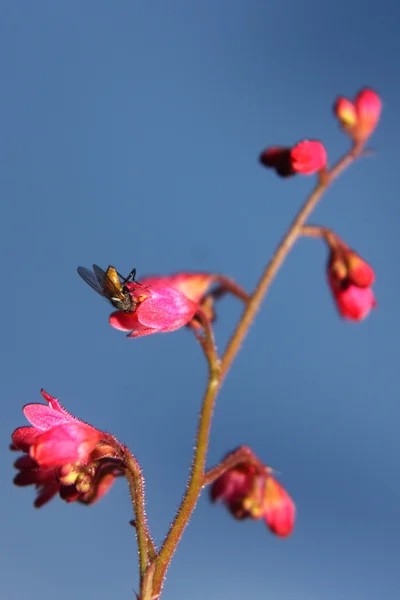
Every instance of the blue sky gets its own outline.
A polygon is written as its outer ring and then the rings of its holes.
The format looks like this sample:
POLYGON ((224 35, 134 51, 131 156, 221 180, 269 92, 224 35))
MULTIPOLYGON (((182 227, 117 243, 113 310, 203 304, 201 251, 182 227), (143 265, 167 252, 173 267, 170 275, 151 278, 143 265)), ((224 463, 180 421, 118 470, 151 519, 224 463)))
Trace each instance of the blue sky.
MULTIPOLYGON (((251 290, 288 224, 314 183, 310 177, 283 181, 256 164, 259 151, 271 144, 292 144, 305 137, 322 139, 333 162, 348 146, 330 112, 337 94, 353 95, 366 84, 380 92, 384 105, 382 121, 371 143, 378 153, 354 166, 330 189, 311 221, 332 227, 376 269, 378 309, 361 325, 339 320, 324 279, 326 251, 317 240, 301 240, 279 274, 218 398, 209 454, 210 467, 239 443, 250 444, 262 459, 274 466, 297 503, 298 517, 295 533, 287 541, 274 538, 261 523, 234 522, 220 506, 211 507, 204 492, 171 567, 163 596, 169 598, 312 600, 398 598, 399 589, 400 524, 398 362, 399 353, 398 172, 400 9, 394 0, 369 5, 357 0, 331 2, 205 0, 201 2, 73 1, 66 3, 23 0, 1 6, 0 41, 2 135, 0 147, 1 163, 3 290, 0 301, 4 320, 0 345, 3 373, 0 383, 3 406, 1 468, 2 503, 0 596, 8 599, 130 598, 137 587, 136 551, 128 491, 122 480, 96 507, 68 506, 58 499, 39 511, 32 509, 33 490, 13 488, 12 456, 7 449, 12 430, 25 422, 21 410, 24 403, 40 401, 40 387, 59 397, 68 410, 127 443, 144 467, 150 524, 158 543, 162 540, 185 488, 206 369, 200 350, 187 330, 130 341, 107 325, 109 307, 77 277, 77 265, 112 264, 125 274, 134 266, 140 275, 195 270, 223 272, 251 290)), ((241 312, 237 301, 224 301, 215 331, 221 350, 241 312)))

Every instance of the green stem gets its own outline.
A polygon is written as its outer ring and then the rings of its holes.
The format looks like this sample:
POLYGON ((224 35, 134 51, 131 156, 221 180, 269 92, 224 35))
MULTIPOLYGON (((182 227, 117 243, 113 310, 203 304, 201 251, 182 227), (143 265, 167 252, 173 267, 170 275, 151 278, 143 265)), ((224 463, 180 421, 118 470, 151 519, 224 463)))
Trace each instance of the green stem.
MULTIPOLYGON (((135 518, 135 527, 138 546, 140 573, 141 582, 148 565, 149 560, 148 553, 148 542, 151 538, 147 524, 145 509, 144 482, 142 472, 139 463, 126 446, 123 449, 126 466, 126 474, 129 486, 135 518)), ((154 547, 152 540, 151 547, 154 547)))
POLYGON ((205 338, 202 346, 209 364, 209 376, 208 383, 202 406, 196 441, 195 452, 189 483, 180 507, 156 560, 156 569, 153 581, 153 595, 160 594, 166 571, 196 504, 203 486, 206 459, 211 423, 216 394, 220 379, 220 363, 216 350, 211 325, 204 313, 198 313, 204 328, 205 338))

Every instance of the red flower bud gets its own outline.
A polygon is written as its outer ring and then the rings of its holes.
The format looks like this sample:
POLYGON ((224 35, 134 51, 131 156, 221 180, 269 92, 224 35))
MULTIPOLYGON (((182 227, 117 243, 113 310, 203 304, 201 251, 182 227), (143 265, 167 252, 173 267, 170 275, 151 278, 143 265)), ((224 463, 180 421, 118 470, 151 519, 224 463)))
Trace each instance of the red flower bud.
POLYGON ((261 163, 266 167, 275 169, 278 175, 283 177, 287 177, 298 173, 307 175, 317 173, 326 167, 327 163, 327 153, 322 143, 315 140, 304 140, 296 144, 293 148, 279 147, 271 147, 262 152, 259 158, 261 163))
POLYGON ((344 130, 352 137, 355 142, 365 142, 375 129, 379 121, 382 105, 380 97, 372 89, 363 89, 357 95, 353 103, 345 97, 339 97, 334 104, 334 113, 339 120, 344 130))
POLYGON ((304 140, 293 147, 290 152, 292 168, 295 172, 308 175, 313 174, 325 168, 327 164, 327 154, 325 148, 321 142, 310 140, 304 140))
POLYGON ((375 297, 371 287, 374 282, 375 276, 373 269, 356 253, 340 240, 336 237, 331 246, 331 250, 327 266, 327 276, 339 313, 345 318, 357 321, 364 319, 376 305, 375 297))

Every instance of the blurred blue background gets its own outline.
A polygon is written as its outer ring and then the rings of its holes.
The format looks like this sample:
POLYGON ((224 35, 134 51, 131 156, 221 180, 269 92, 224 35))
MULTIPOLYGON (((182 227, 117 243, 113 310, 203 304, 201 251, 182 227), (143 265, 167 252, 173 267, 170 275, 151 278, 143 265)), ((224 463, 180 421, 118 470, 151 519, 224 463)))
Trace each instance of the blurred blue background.
MULTIPOLYGON (((384 99, 383 119, 371 143, 379 153, 356 164, 335 183, 311 220, 332 227, 376 268, 378 309, 362 324, 343 322, 337 315, 325 281, 326 248, 316 240, 300 240, 278 277, 218 398, 209 453, 210 467, 235 446, 246 443, 280 472, 280 479, 297 502, 298 518, 294 536, 283 541, 272 536, 261 522, 234 522, 221 506, 211 507, 204 492, 169 571, 163 598, 315 600, 398 598, 400 537, 399 428, 398 370, 400 324, 399 320, 398 235, 400 211, 398 194, 400 10, 396 0, 370 4, 357 0, 326 2, 216 0, 153 2, 96 0, 61 2, 3 2, 0 16, 1 108, 1 237, 2 274, 1 397, 1 599, 132 598, 138 584, 134 532, 127 523, 132 516, 126 483, 122 481, 94 508, 65 504, 58 498, 38 512, 32 506, 35 491, 12 486, 14 456, 7 449, 11 432, 24 423, 22 404, 40 401, 40 387, 59 397, 68 410, 129 444, 144 468, 150 525, 158 543, 163 539, 185 488, 206 373, 205 360, 188 330, 130 341, 107 324, 110 307, 78 278, 75 267, 112 264, 125 274, 135 265, 139 275, 190 270, 223 272, 250 290, 313 183, 310 177, 281 180, 257 164, 258 151, 272 144, 291 144, 305 137, 323 139, 332 162, 349 146, 331 114, 331 104, 339 93, 352 97, 363 85, 373 86, 384 99)), ((229 298, 221 303, 216 335, 221 350, 241 312, 240 304, 229 298)))

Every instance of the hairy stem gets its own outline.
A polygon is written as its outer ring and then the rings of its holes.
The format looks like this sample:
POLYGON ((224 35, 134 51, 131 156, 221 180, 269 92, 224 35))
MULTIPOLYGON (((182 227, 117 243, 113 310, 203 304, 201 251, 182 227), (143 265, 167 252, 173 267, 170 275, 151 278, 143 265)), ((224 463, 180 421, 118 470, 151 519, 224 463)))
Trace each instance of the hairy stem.
MULTIPOLYGON (((127 467, 126 474, 129 486, 135 518, 134 524, 136 532, 139 557, 140 577, 141 581, 147 569, 149 560, 148 544, 151 539, 150 533, 148 529, 145 508, 144 481, 141 469, 139 463, 127 447, 123 447, 125 462, 127 467)), ((155 547, 151 540, 150 549, 155 547)))
POLYGON ((209 364, 209 379, 201 410, 191 474, 186 493, 176 516, 156 560, 156 570, 154 575, 153 594, 158 595, 161 591, 162 586, 166 571, 187 524, 194 509, 203 486, 204 475, 210 430, 217 389, 220 379, 220 365, 214 341, 211 325, 204 313, 198 313, 204 329, 204 340, 199 339, 209 364))

